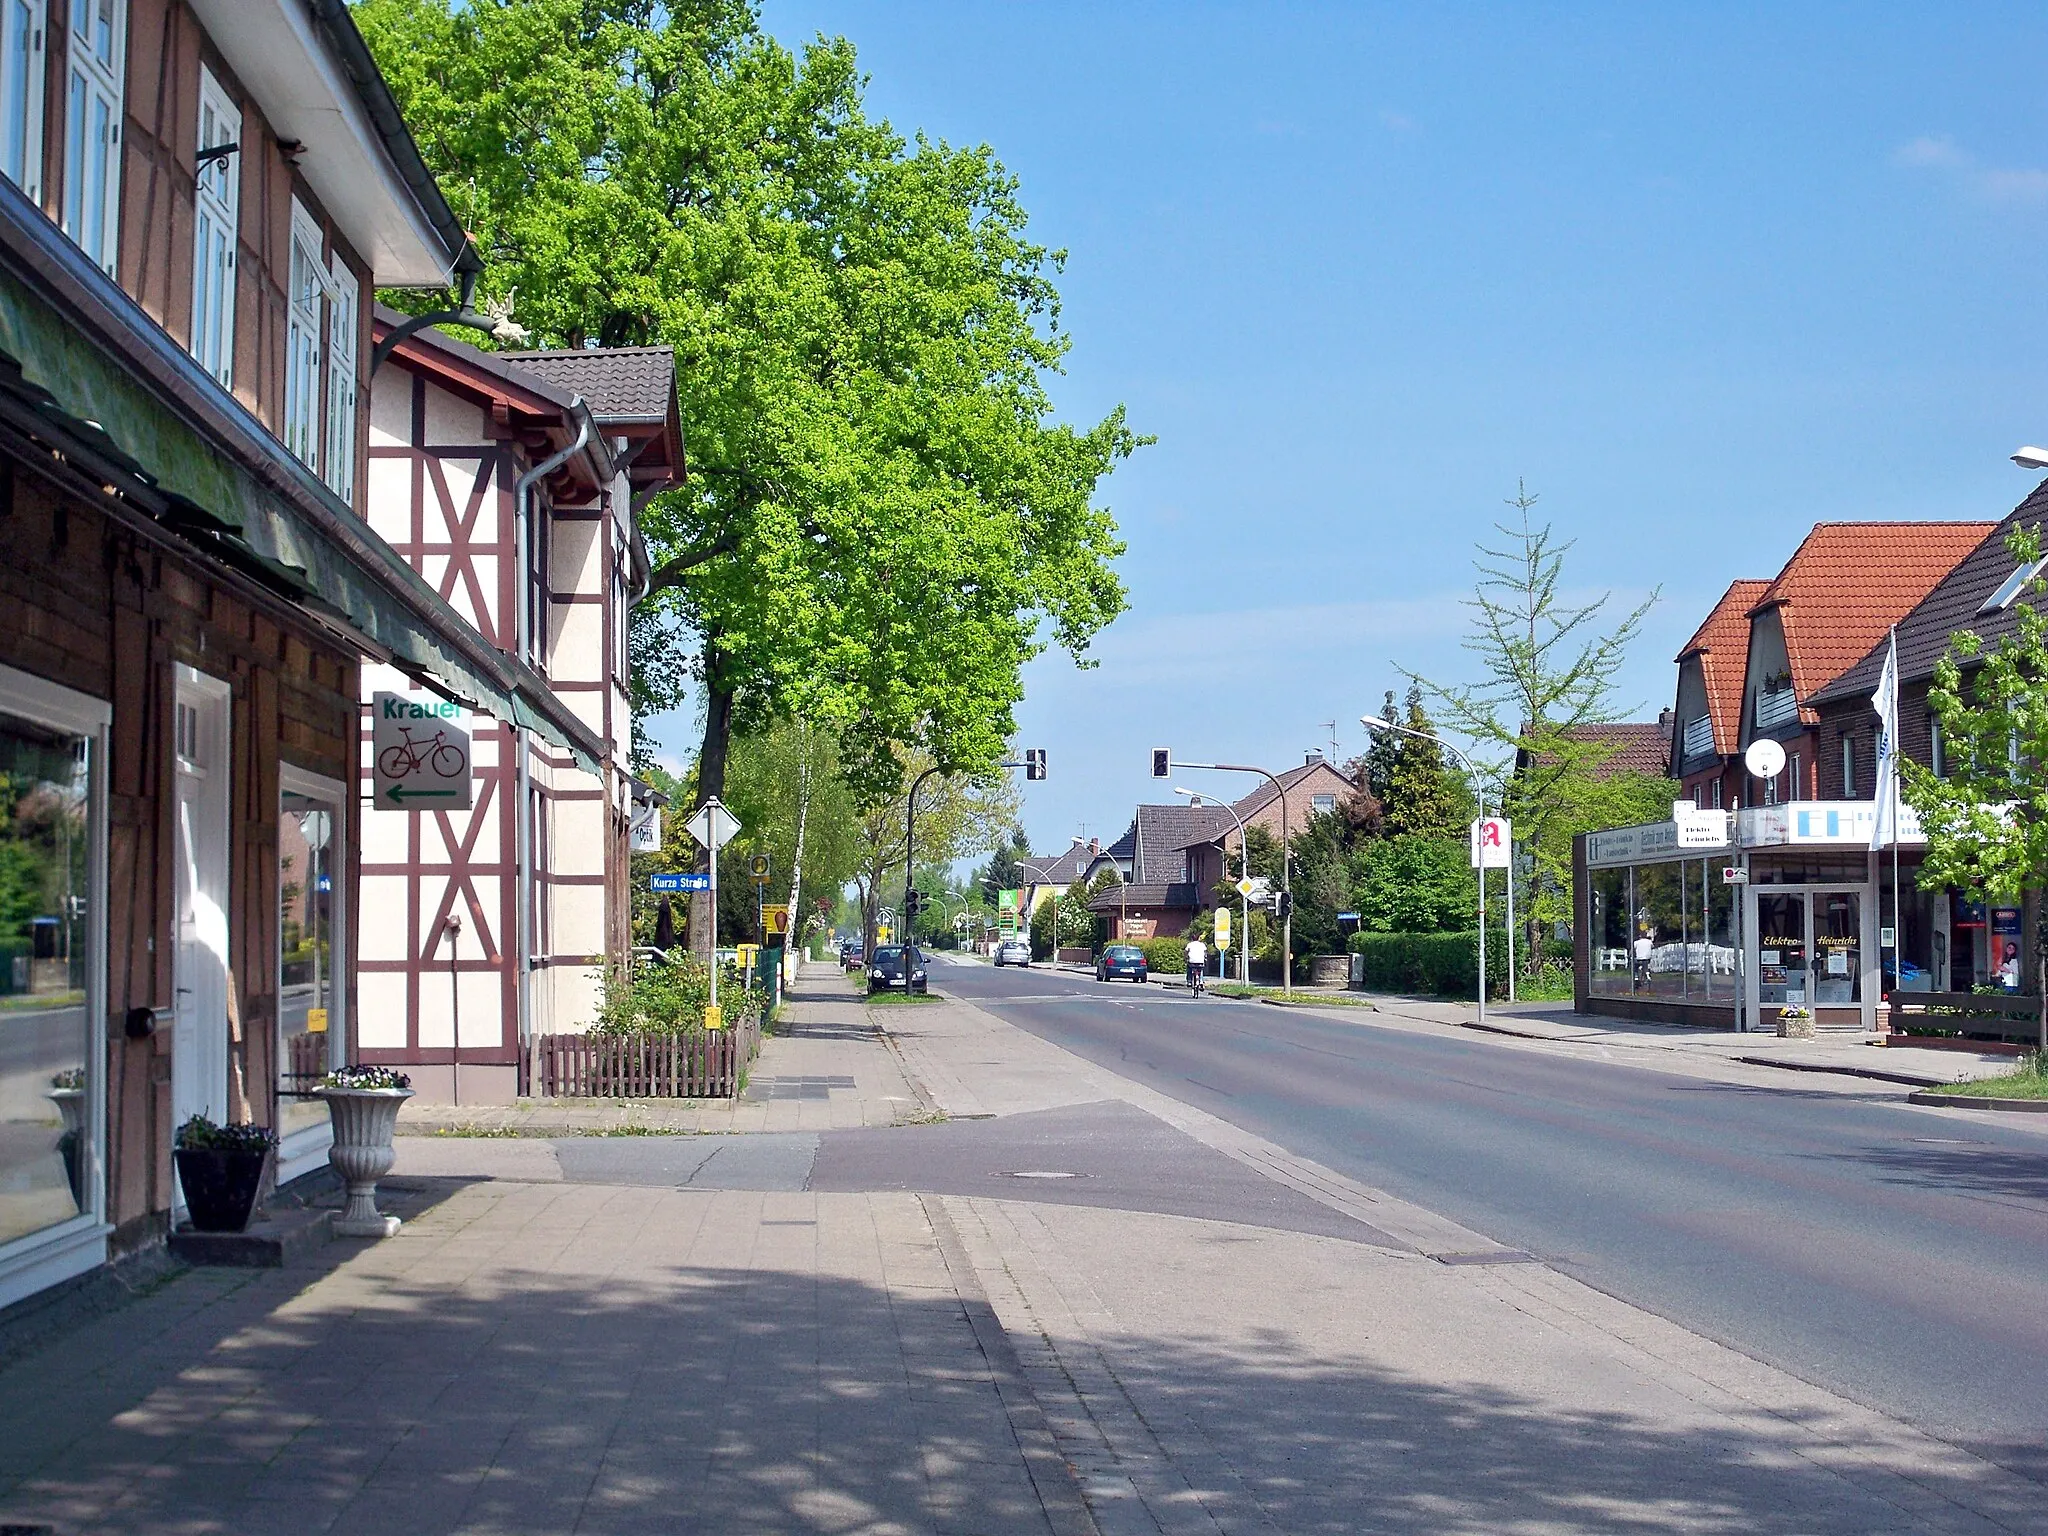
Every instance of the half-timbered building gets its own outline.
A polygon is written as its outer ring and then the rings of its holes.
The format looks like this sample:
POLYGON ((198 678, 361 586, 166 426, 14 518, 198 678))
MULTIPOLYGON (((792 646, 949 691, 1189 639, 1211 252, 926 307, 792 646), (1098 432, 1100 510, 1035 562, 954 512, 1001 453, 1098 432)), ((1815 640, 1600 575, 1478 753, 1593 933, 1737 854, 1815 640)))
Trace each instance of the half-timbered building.
MULTIPOLYGON (((577 727, 565 750, 513 721, 473 721, 474 798, 468 809, 369 815, 364 844, 364 917, 359 932, 363 1059, 404 1066, 424 1094, 454 1103, 506 1101, 522 1090, 528 1043, 537 1036, 578 1031, 593 1023, 607 961, 625 954, 629 941, 630 722, 627 616, 649 573, 635 524, 636 506, 680 478, 683 462, 672 353, 664 347, 489 354, 431 330, 400 338, 372 385, 368 477, 371 522, 489 645, 532 668, 577 727)), ((364 695, 415 686, 386 668, 365 668, 364 695)), ((380 339, 403 317, 378 313, 380 339)))
POLYGON ((166 1236, 180 1204, 171 1155, 174 1128, 192 1114, 270 1124, 284 1133, 283 1179, 322 1161, 326 1119, 299 1093, 348 1051, 355 1018, 350 958, 362 816, 354 797, 362 662, 373 657, 414 681, 528 726, 562 751, 583 728, 530 667, 491 645, 364 520, 371 288, 442 285, 475 259, 426 170, 342 0, 9 0, 0 34, 0 975, 0 1307, 166 1236))

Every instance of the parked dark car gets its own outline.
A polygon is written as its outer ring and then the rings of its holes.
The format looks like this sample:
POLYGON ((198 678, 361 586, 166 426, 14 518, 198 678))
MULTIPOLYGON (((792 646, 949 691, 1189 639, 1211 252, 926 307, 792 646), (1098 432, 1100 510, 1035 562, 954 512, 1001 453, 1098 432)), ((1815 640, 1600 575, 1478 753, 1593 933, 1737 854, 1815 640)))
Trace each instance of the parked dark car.
POLYGON ((1105 982, 1115 979, 1129 979, 1141 984, 1148 980, 1148 964, 1144 951, 1136 946, 1124 945, 1111 945, 1103 951, 1096 961, 1096 980, 1105 982))
POLYGON ((921 951, 913 947, 888 945, 877 947, 868 971, 869 991, 880 991, 899 987, 913 993, 927 992, 925 961, 921 951))
POLYGON ((849 971, 861 968, 865 958, 863 942, 858 940, 851 940, 844 943, 841 948, 841 959, 843 967, 849 971))

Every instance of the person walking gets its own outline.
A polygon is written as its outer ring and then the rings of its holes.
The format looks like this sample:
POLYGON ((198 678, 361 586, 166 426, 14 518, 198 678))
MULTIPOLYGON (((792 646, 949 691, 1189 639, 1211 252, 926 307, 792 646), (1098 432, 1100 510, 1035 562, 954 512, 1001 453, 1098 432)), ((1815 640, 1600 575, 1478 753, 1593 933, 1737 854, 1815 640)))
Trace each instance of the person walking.
POLYGON ((1198 995, 1203 992, 1208 954, 1207 947, 1203 940, 1196 936, 1187 942, 1185 951, 1187 986, 1198 995))

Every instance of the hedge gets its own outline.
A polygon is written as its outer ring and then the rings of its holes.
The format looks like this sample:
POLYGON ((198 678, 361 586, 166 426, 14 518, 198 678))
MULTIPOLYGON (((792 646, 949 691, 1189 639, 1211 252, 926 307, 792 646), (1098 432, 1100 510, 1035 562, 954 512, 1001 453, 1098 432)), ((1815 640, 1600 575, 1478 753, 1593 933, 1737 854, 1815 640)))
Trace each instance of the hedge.
POLYGON ((1185 953, 1186 940, 1177 938, 1153 938, 1142 942, 1140 946, 1145 954, 1149 972, 1165 975, 1186 975, 1185 953))
MULTIPOLYGON (((1351 938, 1350 951, 1364 956, 1364 986, 1367 991, 1469 998, 1474 996, 1477 936, 1475 932, 1428 934, 1358 933, 1351 938)), ((1504 929, 1488 932, 1487 955, 1488 996, 1504 995, 1507 977, 1506 936, 1504 929)))

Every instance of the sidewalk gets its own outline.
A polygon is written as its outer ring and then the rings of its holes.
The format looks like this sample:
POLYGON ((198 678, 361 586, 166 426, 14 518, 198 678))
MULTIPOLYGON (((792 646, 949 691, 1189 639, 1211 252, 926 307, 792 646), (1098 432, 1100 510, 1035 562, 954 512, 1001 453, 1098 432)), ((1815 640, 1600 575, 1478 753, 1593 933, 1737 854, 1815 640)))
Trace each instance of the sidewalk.
POLYGON ((835 966, 809 962, 787 997, 777 1032, 765 1037, 743 1093, 734 1099, 692 1100, 528 1099, 509 1105, 456 1105, 409 1101, 400 1115, 399 1135, 512 1135, 536 1137, 661 1133, 700 1134, 797 1132, 912 1123, 929 1112, 892 1051, 877 1048, 883 1038, 856 1004, 858 995, 835 966))
POLYGON ((1449 1533, 2048 1532, 2039 1486, 1603 1295, 1447 1219, 1337 1174, 957 1001, 871 1011, 822 968, 804 973, 803 1025, 772 1076, 852 1076, 855 1087, 726 1108, 728 1131, 759 1110, 761 1131, 712 1139, 408 1138, 400 1166, 436 1166, 386 1182, 406 1228, 383 1244, 336 1244, 284 1271, 186 1271, 0 1368, 0 1520, 83 1533, 874 1533, 1449 1533), (715 1145, 770 1164, 794 1142, 912 1147, 931 1180, 915 1188, 814 1189, 804 1165, 779 1187, 710 1187, 672 1171, 715 1145), (1116 1183, 1131 1140, 1084 1144, 1074 1126, 1141 1121, 1173 1178, 1194 1186, 1218 1160, 1276 1198, 1233 1204, 1233 1218, 1164 1213, 1116 1183), (767 1111, 852 1116, 913 1079, 937 1109, 979 1125, 768 1129, 767 1111), (975 1139, 999 1136, 1039 1161, 976 1160, 975 1139), (642 1167, 642 1182, 564 1177, 602 1162, 642 1167), (964 1168, 997 1193, 926 1193, 964 1168))

